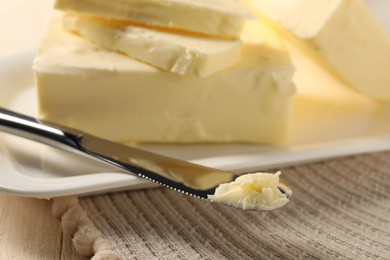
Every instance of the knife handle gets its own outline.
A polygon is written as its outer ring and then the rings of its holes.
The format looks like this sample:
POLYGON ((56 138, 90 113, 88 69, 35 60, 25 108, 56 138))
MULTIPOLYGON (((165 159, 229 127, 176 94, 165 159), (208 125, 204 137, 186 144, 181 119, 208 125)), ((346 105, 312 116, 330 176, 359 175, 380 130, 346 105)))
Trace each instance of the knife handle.
POLYGON ((34 118, 11 111, 4 108, 0 107, 0 131, 12 134, 40 142, 46 144, 60 148, 65 150, 74 149, 78 150, 79 146, 79 140, 81 135, 77 135, 72 133, 57 129, 56 127, 44 123, 34 118))

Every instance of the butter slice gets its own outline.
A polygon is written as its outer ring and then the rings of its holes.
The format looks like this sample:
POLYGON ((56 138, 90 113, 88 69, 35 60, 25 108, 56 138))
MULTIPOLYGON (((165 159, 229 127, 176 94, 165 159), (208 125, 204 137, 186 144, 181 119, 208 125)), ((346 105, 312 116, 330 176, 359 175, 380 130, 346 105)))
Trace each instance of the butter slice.
POLYGON ((84 37, 107 49, 120 52, 157 67, 166 70, 182 75, 187 74, 192 74, 202 77, 208 76, 233 65, 240 59, 241 47, 241 42, 239 39, 235 40, 231 40, 196 36, 188 34, 150 29, 129 24, 125 25, 121 22, 94 18, 86 16, 68 14, 63 17, 63 25, 65 29, 75 32, 84 37))
POLYGON ((286 185, 280 183, 279 178, 281 171, 274 174, 268 173, 254 173, 242 175, 232 182, 219 185, 213 195, 209 195, 207 198, 214 202, 218 202, 224 204, 234 207, 246 210, 273 210, 284 206, 289 202, 292 192, 286 185))
POLYGON ((261 12, 303 40, 325 60, 337 74, 353 88, 361 93, 373 98, 383 100, 390 100, 390 75, 389 71, 390 65, 390 37, 368 8, 363 0, 298 0, 294 1, 274 0, 251 0, 255 7, 261 12))
POLYGON ((57 0, 55 6, 58 10, 71 11, 103 17, 122 20, 129 20, 144 24, 195 32, 213 35, 235 37, 239 36, 244 24, 246 16, 245 10, 239 2, 235 0, 136 0, 109 0, 57 0))
POLYGON ((183 76, 163 71, 118 53, 108 51, 78 36, 67 32, 62 29, 60 20, 55 20, 51 25, 42 43, 40 51, 34 62, 34 67, 39 106, 39 118, 68 125, 107 139, 123 143, 134 142, 192 143, 199 142, 231 142, 276 143, 286 140, 292 100, 295 89, 292 79, 294 71, 290 58, 278 34, 257 22, 247 22, 242 36, 243 42, 242 59, 232 67, 205 78, 188 75, 183 76))

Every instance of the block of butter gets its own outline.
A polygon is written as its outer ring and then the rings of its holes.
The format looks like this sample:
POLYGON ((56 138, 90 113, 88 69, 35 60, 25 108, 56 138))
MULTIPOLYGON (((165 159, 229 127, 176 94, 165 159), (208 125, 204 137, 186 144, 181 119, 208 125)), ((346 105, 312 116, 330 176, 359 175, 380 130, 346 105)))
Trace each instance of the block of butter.
POLYGON ((331 143, 348 140, 352 137, 365 136, 369 133, 375 133, 379 135, 388 130, 389 115, 386 111, 386 106, 369 97, 360 94, 341 81, 315 60, 308 56, 305 50, 289 41, 286 41, 288 49, 293 61, 296 71, 294 75, 294 82, 297 87, 297 92, 294 98, 290 129, 289 145, 296 146, 331 143), (320 116, 321 120, 317 120, 320 116))
POLYGON ((187 33, 185 34, 173 31, 159 30, 142 27, 134 25, 130 25, 117 20, 111 20, 75 14, 66 14, 63 18, 63 25, 64 29, 74 32, 91 41, 110 50, 120 52, 164 70, 170 71, 181 75, 188 74, 193 74, 200 77, 205 77, 227 68, 239 61, 241 52, 241 40, 237 39, 232 40, 219 38, 204 37, 187 33))
POLYGON ((305 42, 314 52, 323 61, 354 89, 372 98, 383 100, 390 100, 390 75, 388 71, 390 67, 390 37, 369 9, 363 0, 298 0, 294 1, 274 0, 250 0, 255 9, 264 14, 305 42))
POLYGON ((123 20, 128 20, 143 24, 176 29, 212 35, 235 37, 239 36, 246 18, 246 12, 242 5, 237 0, 138 0, 109 0, 56 0, 55 7, 60 10, 67 11, 72 11, 97 16, 123 20))
POLYGON ((163 71, 119 53, 108 51, 76 35, 67 32, 62 29, 60 20, 54 20, 43 40, 40 51, 34 62, 34 68, 38 97, 40 118, 78 128, 104 138, 120 142, 162 142, 183 143, 206 142, 233 142, 274 143, 283 141, 286 137, 292 97, 296 88, 292 82, 294 69, 289 56, 278 34, 256 21, 247 22, 242 36, 243 47, 241 60, 232 67, 205 78, 201 78, 191 75, 179 75, 163 71))

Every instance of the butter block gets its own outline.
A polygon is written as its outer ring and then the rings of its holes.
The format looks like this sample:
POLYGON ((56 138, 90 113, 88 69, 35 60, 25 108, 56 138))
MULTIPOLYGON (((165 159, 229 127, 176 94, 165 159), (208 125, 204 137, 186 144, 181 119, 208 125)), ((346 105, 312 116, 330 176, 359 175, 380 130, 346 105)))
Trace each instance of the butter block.
POLYGON ((372 98, 382 100, 390 100, 390 74, 388 70, 390 66, 390 37, 382 26, 371 12, 363 0, 320 0, 316 1, 308 0, 287 1, 279 0, 252 0, 251 4, 259 11, 286 29, 300 39, 316 53, 321 60, 328 64, 331 69, 354 89, 372 98))
POLYGON ((133 25, 125 24, 119 21, 108 20, 72 14, 66 14, 63 18, 63 25, 64 29, 74 32, 93 42, 110 50, 117 51, 162 69, 182 75, 187 74, 193 74, 200 77, 205 77, 227 68, 236 63, 240 59, 241 47, 242 45, 240 39, 232 40, 217 38, 204 37, 188 34, 150 29, 133 25))
POLYGON ((289 52, 296 70, 294 77, 294 82, 297 88, 296 94, 294 97, 290 129, 290 136, 288 144, 294 147, 311 146, 314 144, 334 144, 338 142, 344 142, 353 138, 384 134, 389 131, 389 114, 385 110, 386 108, 381 103, 366 96, 362 95, 355 91, 309 56, 307 54, 304 49, 300 48, 291 41, 286 41, 289 52))
POLYGON ((65 11, 72 11, 97 16, 122 20, 128 20, 144 24, 155 26, 164 27, 213 35, 235 37, 239 36, 244 24, 246 17, 245 10, 239 1, 233 0, 154 0, 109 0, 56 0, 55 7, 60 10, 65 11))
POLYGON ((54 20, 42 42, 40 51, 34 62, 34 67, 39 106, 39 118, 68 125, 107 139, 123 143, 134 142, 192 143, 207 142, 231 142, 274 143, 281 142, 286 139, 291 107, 291 101, 296 88, 291 80, 294 73, 290 58, 278 34, 257 22, 248 22, 242 35, 243 45, 241 60, 232 67, 203 79, 192 75, 179 75, 163 71, 118 53, 108 51, 76 35, 67 32, 62 29, 60 20, 54 20))

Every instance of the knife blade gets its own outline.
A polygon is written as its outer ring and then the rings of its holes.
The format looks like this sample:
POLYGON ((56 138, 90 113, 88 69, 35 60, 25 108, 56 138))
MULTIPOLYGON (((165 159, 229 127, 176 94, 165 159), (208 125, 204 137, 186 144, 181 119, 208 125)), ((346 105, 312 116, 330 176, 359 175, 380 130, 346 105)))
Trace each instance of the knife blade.
POLYGON ((217 187, 221 184, 233 181, 237 176, 232 173, 223 171, 168 157, 122 144, 103 139, 79 130, 62 125, 44 121, 31 117, 0 107, 0 131, 19 136, 68 151, 76 153, 89 158, 94 159, 124 170, 130 174, 141 177, 180 192, 200 198, 207 199, 208 195, 214 194, 217 187))

